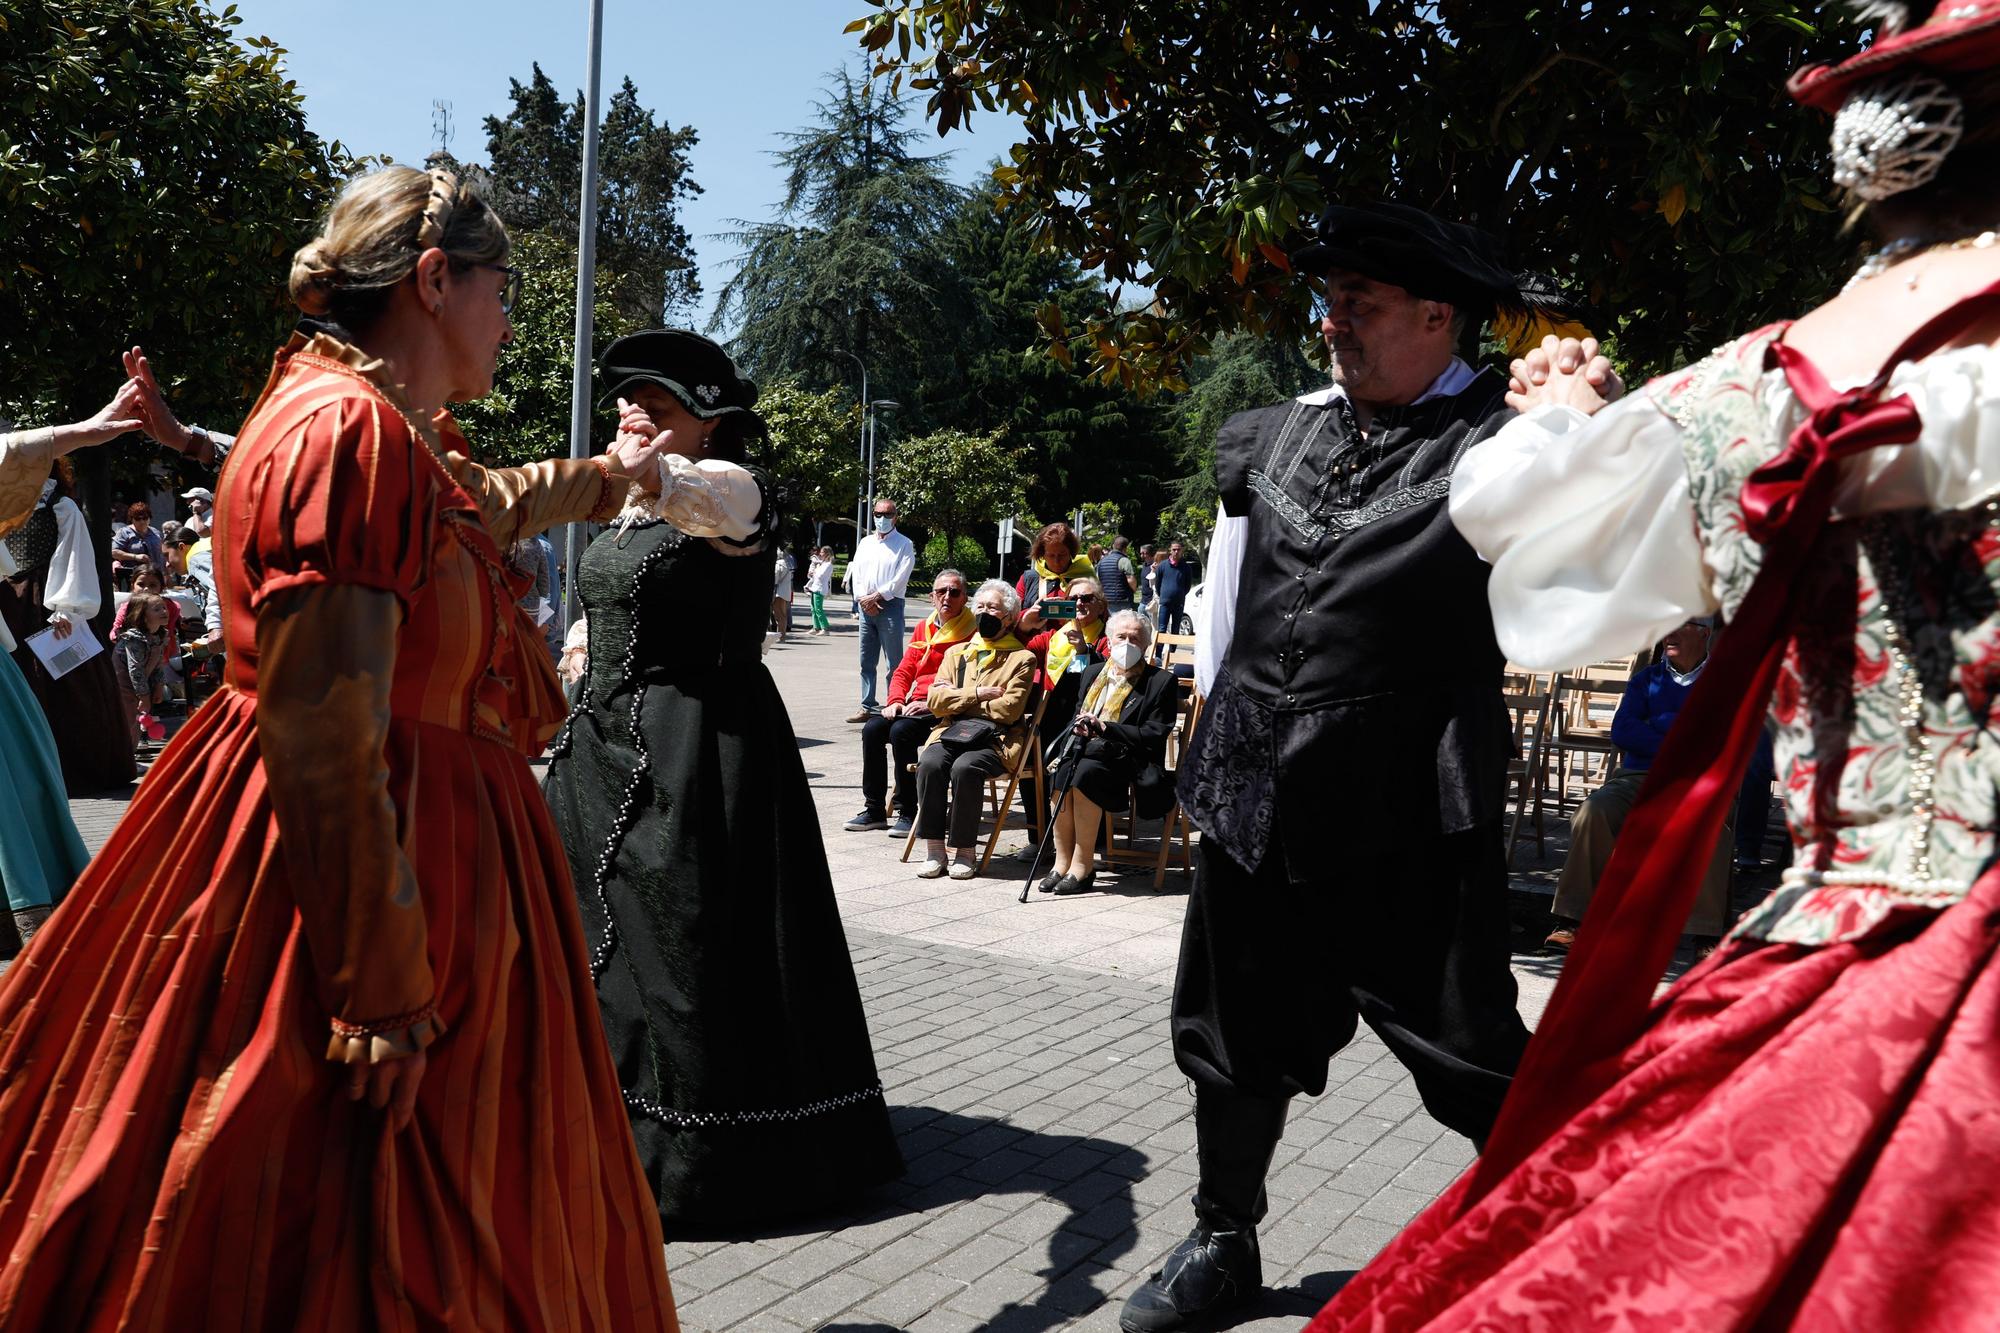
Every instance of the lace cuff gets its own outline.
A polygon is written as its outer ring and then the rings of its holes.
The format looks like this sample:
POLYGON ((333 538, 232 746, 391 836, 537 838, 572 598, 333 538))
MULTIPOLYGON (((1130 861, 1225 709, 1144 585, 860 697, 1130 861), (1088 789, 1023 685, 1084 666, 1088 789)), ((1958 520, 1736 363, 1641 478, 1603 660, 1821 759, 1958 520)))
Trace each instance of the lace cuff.
POLYGON ((756 520, 763 503, 757 480, 742 466, 719 459, 693 460, 678 454, 660 454, 661 491, 653 512, 673 526, 695 537, 720 537, 739 542, 749 539, 757 530, 756 520))
POLYGON ((327 1059, 342 1064, 374 1064, 418 1054, 446 1032, 446 1025, 435 1013, 433 1004, 414 1014, 406 1014, 367 1024, 350 1024, 336 1018, 331 1021, 332 1033, 327 1050, 327 1059))

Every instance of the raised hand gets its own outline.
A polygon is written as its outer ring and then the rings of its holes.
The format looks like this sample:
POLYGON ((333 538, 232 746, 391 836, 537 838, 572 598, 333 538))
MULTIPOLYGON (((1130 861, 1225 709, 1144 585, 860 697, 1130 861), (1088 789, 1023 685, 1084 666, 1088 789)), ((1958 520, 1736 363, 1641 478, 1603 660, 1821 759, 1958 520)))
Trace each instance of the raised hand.
POLYGON ((1570 406, 1590 416, 1623 395, 1624 387, 1608 359, 1600 354, 1597 339, 1561 339, 1549 334, 1540 347, 1511 362, 1507 404, 1524 413, 1535 407, 1551 405, 1570 406))
POLYGON ((129 380, 122 385, 109 403, 90 418, 57 432, 60 452, 100 444, 141 427, 140 404, 142 393, 135 381, 129 380))
POLYGON ((124 366, 130 378, 140 388, 139 413, 145 433, 161 445, 184 453, 190 441, 190 433, 170 409, 158 385, 148 360, 141 347, 135 346, 123 354, 124 366))

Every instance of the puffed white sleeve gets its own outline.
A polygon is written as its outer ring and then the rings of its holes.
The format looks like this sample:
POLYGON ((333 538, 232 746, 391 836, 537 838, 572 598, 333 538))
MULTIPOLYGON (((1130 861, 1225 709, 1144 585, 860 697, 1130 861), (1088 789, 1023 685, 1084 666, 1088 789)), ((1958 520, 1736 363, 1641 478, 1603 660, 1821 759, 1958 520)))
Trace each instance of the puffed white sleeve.
POLYGON ((97 613, 101 600, 94 553, 83 515, 73 501, 61 497, 51 507, 58 526, 57 546, 48 571, 45 603, 50 611, 74 620, 87 620, 97 613))
POLYGON ((659 516, 688 535, 745 541, 757 531, 757 516, 762 506, 762 492, 754 476, 738 464, 718 459, 693 460, 677 454, 661 454, 662 490, 656 508, 659 516))
POLYGON ((1678 428, 1646 394, 1635 394, 1591 417, 1567 407, 1542 407, 1514 420, 1464 455, 1452 477, 1449 506, 1453 523, 1492 568, 1489 595, 1499 644, 1511 662, 1536 670, 1568 669, 1642 649, 1691 616, 1713 613, 1678 428))
POLYGON ((1195 664, 1196 692, 1208 696, 1224 662, 1233 632, 1234 615, 1248 526, 1248 516, 1230 516, 1220 505, 1209 545, 1206 580, 1196 627, 1195 664))

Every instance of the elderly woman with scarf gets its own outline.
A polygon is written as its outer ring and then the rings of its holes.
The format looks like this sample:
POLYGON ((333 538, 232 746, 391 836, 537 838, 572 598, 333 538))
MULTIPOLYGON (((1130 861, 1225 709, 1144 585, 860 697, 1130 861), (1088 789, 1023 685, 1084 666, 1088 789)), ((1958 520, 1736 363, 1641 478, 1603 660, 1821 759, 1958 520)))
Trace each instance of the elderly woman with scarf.
POLYGON ((944 569, 934 577, 932 593, 934 611, 913 630, 911 642, 891 676, 887 703, 862 728, 864 809, 844 826, 846 831, 889 830, 893 835, 907 837, 913 828, 916 805, 914 766, 934 724, 925 700, 946 651, 971 637, 974 627, 965 576, 956 569, 944 569), (885 809, 889 776, 886 758, 892 752, 895 762, 896 820, 890 825, 885 809))
POLYGON ((937 721, 919 764, 917 833, 926 840, 927 856, 918 877, 935 878, 948 872, 954 880, 970 879, 978 872, 973 855, 986 781, 1015 767, 1028 740, 1028 711, 1034 687, 1035 656, 1013 633, 1021 605, 1015 590, 999 580, 988 580, 973 597, 975 632, 971 639, 950 649, 941 663, 926 702, 937 721))
POLYGON ((1110 616, 1106 657, 1085 670, 1079 679, 1078 704, 1068 723, 1069 738, 1051 765, 1051 785, 1066 792, 1054 814, 1055 869, 1036 885, 1039 891, 1063 895, 1087 892, 1093 885, 1095 845, 1104 811, 1122 808, 1135 796, 1140 817, 1157 818, 1173 806, 1173 791, 1164 767, 1167 741, 1177 717, 1178 691, 1173 674, 1144 660, 1153 637, 1148 620, 1128 608, 1110 616))

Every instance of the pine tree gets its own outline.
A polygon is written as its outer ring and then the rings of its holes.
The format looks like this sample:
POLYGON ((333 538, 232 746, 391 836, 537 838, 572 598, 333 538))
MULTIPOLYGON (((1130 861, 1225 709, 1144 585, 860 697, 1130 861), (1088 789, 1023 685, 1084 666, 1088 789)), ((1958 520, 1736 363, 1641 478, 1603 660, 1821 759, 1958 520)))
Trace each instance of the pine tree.
POLYGON ((783 136, 788 145, 776 154, 787 170, 786 191, 773 222, 742 225, 732 238, 742 250, 737 270, 723 290, 710 330, 737 330, 733 351, 753 377, 795 376, 808 386, 825 387, 855 382, 852 354, 869 369, 870 392, 897 398, 914 410, 928 370, 946 373, 957 333, 948 325, 958 280, 942 260, 939 243, 964 194, 944 176, 944 158, 917 155, 901 102, 843 69, 833 74, 813 125, 783 136))
MULTIPOLYGON (((681 202, 703 190, 692 178, 687 155, 699 138, 694 128, 657 124, 655 113, 641 106, 635 85, 628 77, 610 100, 600 126, 597 252, 599 266, 620 276, 612 298, 621 315, 639 326, 654 326, 687 313, 702 294, 691 241, 679 218, 681 202)), ((574 245, 581 183, 583 104, 581 95, 566 103, 537 63, 527 84, 510 79, 511 109, 507 116, 486 118, 493 204, 511 229, 545 231, 574 245)))

